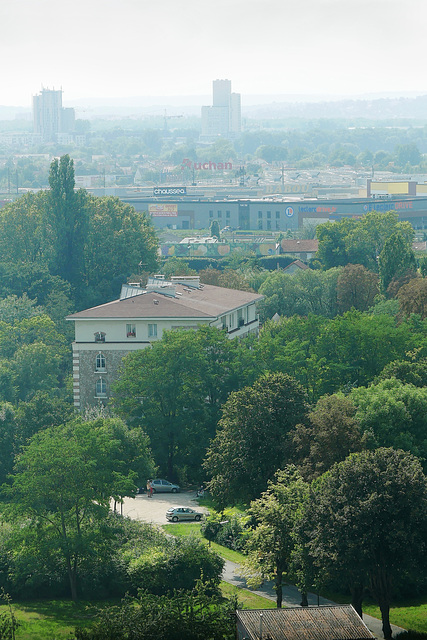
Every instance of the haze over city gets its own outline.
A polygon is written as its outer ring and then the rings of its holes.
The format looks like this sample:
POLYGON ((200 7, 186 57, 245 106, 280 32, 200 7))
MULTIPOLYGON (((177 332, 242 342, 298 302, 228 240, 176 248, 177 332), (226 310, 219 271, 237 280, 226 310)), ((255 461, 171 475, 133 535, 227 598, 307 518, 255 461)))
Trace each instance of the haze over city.
POLYGON ((31 96, 44 87, 64 89, 64 105, 79 101, 125 101, 132 97, 181 96, 207 98, 211 92, 211 81, 215 78, 233 78, 233 89, 241 93, 243 104, 252 96, 350 96, 370 94, 423 94, 426 90, 424 76, 424 29, 427 18, 427 3, 423 0, 264 0, 218 0, 214 3, 203 0, 121 0, 76 0, 72 3, 59 3, 52 0, 19 0, 0 6, 1 33, 0 52, 3 61, 0 105, 31 107, 31 96))

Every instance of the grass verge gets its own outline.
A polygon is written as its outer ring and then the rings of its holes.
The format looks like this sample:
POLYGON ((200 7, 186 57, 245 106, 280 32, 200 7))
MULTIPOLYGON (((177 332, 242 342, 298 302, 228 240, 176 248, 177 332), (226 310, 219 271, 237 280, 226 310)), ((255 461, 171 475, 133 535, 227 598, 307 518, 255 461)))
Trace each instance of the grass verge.
POLYGON ((220 587, 222 593, 224 597, 230 598, 237 595, 238 605, 239 607, 245 609, 266 609, 275 608, 275 602, 271 600, 255 594, 248 590, 240 588, 225 582, 221 582, 220 587))
POLYGON ((176 536, 185 536, 192 535, 200 538, 223 558, 232 562, 239 564, 244 561, 245 557, 242 553, 229 549, 216 543, 210 543, 201 536, 200 528, 200 524, 196 523, 178 523, 172 524, 163 525, 162 528, 169 534, 176 536))

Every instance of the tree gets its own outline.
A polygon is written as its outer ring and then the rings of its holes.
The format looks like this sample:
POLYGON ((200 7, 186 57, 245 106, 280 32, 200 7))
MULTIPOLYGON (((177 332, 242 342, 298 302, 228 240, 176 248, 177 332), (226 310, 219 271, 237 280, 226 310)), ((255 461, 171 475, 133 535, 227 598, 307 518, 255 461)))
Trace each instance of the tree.
POLYGON ((427 358, 422 358, 416 361, 396 360, 387 364, 377 378, 375 382, 391 378, 395 378, 406 384, 411 384, 417 387, 427 387, 427 358))
POLYGON ((178 469, 187 469, 194 481, 200 481, 199 470, 209 439, 213 436, 219 409, 227 394, 237 383, 233 366, 233 354, 237 344, 229 340, 223 331, 208 327, 200 327, 197 331, 173 330, 164 333, 162 339, 152 344, 151 348, 131 353, 124 360, 120 376, 114 390, 113 405, 118 414, 133 424, 142 426, 149 435, 156 462, 169 479, 175 479, 178 469))
POLYGON ((303 504, 308 497, 309 486, 304 482, 295 466, 289 465, 283 470, 277 472, 273 480, 268 481, 268 489, 256 500, 251 502, 249 513, 255 518, 256 524, 247 541, 246 548, 249 560, 244 564, 251 577, 255 569, 255 577, 248 583, 253 585, 265 579, 274 579, 275 583, 277 608, 281 608, 282 602, 282 585, 285 578, 290 575, 292 553, 294 546, 293 528, 303 504))
POLYGON ((145 213, 136 211, 134 207, 124 203, 114 197, 102 197, 86 196, 86 207, 88 216, 87 235, 85 239, 84 272, 83 280, 88 289, 84 303, 97 304, 116 297, 121 285, 132 274, 154 271, 157 267, 157 256, 158 240, 154 229, 145 213))
POLYGON ((72 419, 73 409, 72 403, 66 401, 54 394, 54 390, 51 388, 46 391, 36 391, 29 401, 19 403, 16 410, 16 435, 17 443, 21 446, 27 444, 29 439, 36 433, 46 428, 58 426, 72 419))
POLYGON ((211 224, 210 225, 210 230, 209 232, 211 237, 216 237, 219 241, 220 239, 220 228, 218 220, 212 220, 211 224))
POLYGON ((209 485, 216 500, 223 506, 241 501, 247 502, 258 497, 273 477, 275 472, 286 463, 288 454, 287 435, 296 424, 304 420, 307 409, 306 396, 302 387, 291 377, 284 374, 264 374, 253 385, 232 393, 224 404, 216 435, 208 450, 204 465, 211 479, 209 485))
POLYGON ((401 232, 396 232, 387 239, 379 256, 379 275, 383 292, 386 292, 393 280, 395 280, 405 275, 409 272, 414 276, 416 272, 416 260, 410 243, 401 232))
POLYGON ((303 478, 307 481, 311 481, 331 468, 335 463, 343 460, 351 453, 359 451, 364 447, 361 441, 362 433, 360 425, 355 417, 356 408, 349 398, 339 395, 321 397, 315 407, 308 415, 307 425, 298 424, 290 434, 290 438, 295 455, 293 457, 303 478))
MULTIPOLYGON (((7 492, 12 500, 15 512, 30 518, 44 545, 48 544, 52 554, 59 554, 64 562, 72 599, 76 600, 78 596, 78 574, 81 563, 90 556, 92 543, 99 533, 96 527, 107 517, 111 496, 134 495, 137 488, 135 483, 136 475, 117 452, 120 443, 102 425, 76 420, 65 425, 48 428, 35 434, 17 458, 11 486, 7 492)), ((142 449, 147 444, 143 440, 142 449)))
POLYGON ((397 292, 397 296, 400 306, 401 313, 406 316, 410 316, 412 314, 417 314, 424 320, 427 316, 427 279, 423 278, 413 278, 408 283, 403 285, 397 292))
POLYGON ((301 271, 293 275, 286 274, 281 271, 271 272, 260 287, 258 292, 265 296, 260 305, 260 317, 262 321, 272 317, 276 314, 289 317, 295 315, 305 316, 311 313, 328 317, 333 317, 337 312, 336 292, 340 269, 330 269, 324 272, 310 269, 301 271))
POLYGON ((413 226, 407 221, 399 221, 398 214, 392 211, 382 212, 370 211, 359 220, 344 218, 337 222, 329 222, 318 226, 316 232, 319 242, 318 250, 316 254, 316 259, 326 270, 336 266, 344 266, 349 263, 354 264, 360 264, 372 271, 378 271, 378 257, 381 253, 388 238, 396 232, 410 245, 414 236, 413 226))
POLYGON ((9 475, 13 470, 14 458, 16 451, 16 423, 15 408, 8 402, 0 404, 0 485, 4 483, 9 475))
POLYGON ((25 263, 32 264, 47 261, 51 255, 49 239, 47 238, 45 222, 46 193, 41 190, 36 193, 30 192, 13 201, 0 210, 0 253, 2 262, 25 263))
POLYGON ((380 606, 384 637, 388 639, 393 636, 389 620, 389 608, 394 586, 399 579, 404 579, 408 571, 425 564, 427 532, 427 481, 418 460, 409 453, 391 449, 382 448, 353 454, 318 479, 314 484, 299 527, 305 534, 309 553, 318 571, 326 578, 336 576, 360 593, 360 585, 368 587, 380 606))
POLYGON ((411 384, 406 384, 395 378, 390 378, 369 386, 353 389, 349 397, 356 408, 356 417, 359 421, 361 430, 371 447, 380 446, 399 448, 408 451, 424 460, 427 456, 427 443, 425 435, 427 430, 427 387, 415 387, 411 384))
POLYGON ((337 302, 340 313, 347 311, 353 308, 362 311, 367 311, 374 303, 374 298, 379 292, 379 283, 377 274, 368 270, 361 265, 357 265, 347 264, 338 276, 337 287, 337 302))
POLYGON ((365 385, 378 375, 387 363, 393 360, 404 357, 405 353, 415 346, 414 333, 406 323, 397 324, 395 318, 385 315, 372 315, 353 310, 336 317, 325 326, 313 349, 318 359, 324 363, 322 370, 322 383, 319 390, 321 395, 334 392, 347 387, 365 385))
POLYGON ((52 273, 68 281, 74 287, 81 287, 84 268, 84 247, 86 240, 88 225, 88 220, 86 202, 86 193, 82 190, 75 192, 74 169, 73 161, 67 154, 59 159, 54 159, 50 168, 49 181, 50 189, 47 202, 47 219, 49 223, 49 231, 52 238, 53 253, 52 258, 52 273))

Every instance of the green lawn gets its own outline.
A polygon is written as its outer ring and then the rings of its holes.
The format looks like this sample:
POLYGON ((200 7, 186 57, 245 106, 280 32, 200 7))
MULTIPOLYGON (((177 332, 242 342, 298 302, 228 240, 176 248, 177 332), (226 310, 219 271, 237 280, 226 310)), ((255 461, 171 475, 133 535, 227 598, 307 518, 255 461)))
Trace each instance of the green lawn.
MULTIPOLYGON (((16 618, 20 625, 16 633, 16 640, 60 640, 65 639, 70 640, 70 636, 74 634, 75 627, 88 626, 97 617, 99 608, 107 608, 113 604, 118 604, 119 601, 83 602, 74 603, 69 600, 47 600, 45 601, 25 602, 19 603, 13 602, 12 607, 16 618)), ((0 606, 0 614, 6 610, 6 606, 0 606)))
POLYGON ((229 549, 216 543, 210 543, 201 536, 200 525, 199 523, 177 523, 175 524, 168 524, 161 527, 168 533, 177 536, 183 536, 192 535, 200 538, 223 558, 232 562, 238 563, 238 564, 242 563, 245 557, 242 553, 229 549))
MULTIPOLYGON (((411 629, 415 631, 427 633, 427 596, 417 601, 411 602, 411 605, 404 603, 393 604, 390 611, 390 619, 391 623, 396 625, 405 629, 411 629)), ((364 603, 363 609, 364 613, 373 616, 377 618, 381 618, 379 607, 373 604, 365 605, 364 603)))

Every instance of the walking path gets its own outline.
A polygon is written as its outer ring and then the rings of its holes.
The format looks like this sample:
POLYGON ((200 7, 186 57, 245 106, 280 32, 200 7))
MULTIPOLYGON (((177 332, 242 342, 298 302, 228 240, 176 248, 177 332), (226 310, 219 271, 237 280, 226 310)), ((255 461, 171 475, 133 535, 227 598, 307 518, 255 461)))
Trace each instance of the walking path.
MULTIPOLYGON (((170 506, 188 506, 206 511, 197 505, 194 492, 183 492, 178 494, 156 494, 151 500, 145 495, 139 495, 134 499, 126 498, 121 511, 123 515, 133 519, 142 520, 156 524, 167 524, 165 513, 170 506)), ((266 582, 258 589, 249 589, 244 578, 239 575, 239 565, 229 561, 225 561, 223 580, 238 587, 250 590, 256 594, 272 600, 272 608, 275 607, 276 598, 272 582, 266 582)), ((301 596, 297 588, 292 585, 283 586, 283 607, 290 607, 300 606, 301 596)), ((365 615, 363 620, 372 633, 379 638, 383 638, 381 620, 365 615)), ((336 604, 314 594, 308 594, 309 606, 326 605, 336 604)), ((404 630, 392 624, 393 636, 404 630)))
MULTIPOLYGON (((249 589, 244 578, 239 573, 239 565, 230 561, 225 560, 225 565, 223 575, 223 580, 240 588, 247 589, 253 593, 268 599, 272 600, 272 607, 275 607, 276 597, 273 582, 264 582, 262 586, 257 589, 249 589)), ((286 585, 282 588, 283 596, 282 607, 292 607, 301 606, 301 594, 295 586, 291 585, 286 585)), ((366 625, 373 634, 378 638, 383 638, 382 627, 382 621, 369 615, 363 615, 363 619, 366 625)), ((315 594, 308 593, 308 601, 310 606, 325 605, 334 605, 335 603, 315 594)), ((393 636, 405 630, 392 624, 393 636)))

